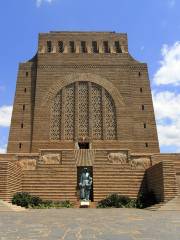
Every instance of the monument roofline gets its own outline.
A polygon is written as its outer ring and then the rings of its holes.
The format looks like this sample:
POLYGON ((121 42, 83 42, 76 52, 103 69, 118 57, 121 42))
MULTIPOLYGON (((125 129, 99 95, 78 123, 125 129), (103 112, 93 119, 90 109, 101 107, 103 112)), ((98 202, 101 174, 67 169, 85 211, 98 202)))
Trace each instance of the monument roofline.
POLYGON ((103 34, 107 35, 111 34, 116 35, 127 35, 127 33, 120 33, 113 31, 50 31, 45 33, 43 32, 38 34, 40 35, 55 34, 75 34, 73 35, 80 34, 84 35, 93 34, 98 34, 96 35, 101 34, 101 35, 103 34))

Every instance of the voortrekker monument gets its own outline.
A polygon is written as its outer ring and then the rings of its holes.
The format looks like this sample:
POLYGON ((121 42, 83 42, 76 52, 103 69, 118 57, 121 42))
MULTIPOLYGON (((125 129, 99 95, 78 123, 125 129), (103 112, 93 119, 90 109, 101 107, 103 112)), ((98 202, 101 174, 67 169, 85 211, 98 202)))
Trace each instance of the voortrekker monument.
POLYGON ((126 34, 111 32, 51 32, 39 34, 38 50, 36 55, 28 61, 19 65, 19 69, 11 123, 7 154, 0 154, 0 198, 5 200, 10 201, 14 193, 22 191, 31 193, 44 199, 77 201, 81 198, 97 202, 113 192, 135 198, 143 191, 153 191, 159 201, 168 201, 178 195, 178 181, 180 174, 180 154, 160 154, 148 72, 147 64, 139 62, 132 57, 128 51, 128 43, 126 34), (87 186, 86 197, 83 187, 87 186), (86 181, 87 185, 82 185, 82 181, 86 181), (88 171, 89 176, 85 176, 88 171))

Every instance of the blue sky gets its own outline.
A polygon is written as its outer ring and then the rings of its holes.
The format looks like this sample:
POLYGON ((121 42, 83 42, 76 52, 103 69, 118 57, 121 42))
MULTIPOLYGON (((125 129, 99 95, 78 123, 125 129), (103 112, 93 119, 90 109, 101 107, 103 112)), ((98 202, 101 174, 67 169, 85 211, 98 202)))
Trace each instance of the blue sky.
POLYGON ((1 1, 0 12, 0 27, 1 31, 0 44, 1 49, 0 54, 0 152, 5 151, 8 135, 12 105, 15 91, 15 87, 18 67, 18 62, 23 62, 29 59, 37 52, 38 32, 46 32, 54 30, 61 31, 61 30, 106 31, 127 32, 129 40, 129 50, 132 55, 140 61, 148 63, 150 79, 153 92, 153 99, 155 108, 158 131, 161 148, 161 152, 180 152, 180 49, 180 15, 179 11, 180 7, 180 0, 153 0, 149 1, 145 0, 85 0, 19 0, 13 1, 11 0, 1 1))

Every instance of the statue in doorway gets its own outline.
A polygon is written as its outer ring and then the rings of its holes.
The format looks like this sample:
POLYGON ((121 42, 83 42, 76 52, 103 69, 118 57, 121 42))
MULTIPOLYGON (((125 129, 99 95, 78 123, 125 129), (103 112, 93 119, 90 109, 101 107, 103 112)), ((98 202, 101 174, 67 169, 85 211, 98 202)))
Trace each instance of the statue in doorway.
POLYGON ((89 172, 87 168, 84 168, 81 174, 80 179, 79 188, 80 186, 80 199, 82 200, 89 201, 91 189, 92 183, 92 177, 91 177, 89 172))

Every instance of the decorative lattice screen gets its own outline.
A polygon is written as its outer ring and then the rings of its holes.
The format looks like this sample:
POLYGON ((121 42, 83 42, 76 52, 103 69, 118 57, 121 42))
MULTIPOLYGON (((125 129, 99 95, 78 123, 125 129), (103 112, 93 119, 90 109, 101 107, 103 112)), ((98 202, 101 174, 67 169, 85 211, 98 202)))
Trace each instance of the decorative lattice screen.
POLYGON ((94 83, 88 82, 77 82, 64 87, 56 96, 52 104, 51 120, 50 133, 50 138, 53 140, 71 140, 81 138, 91 138, 95 140, 107 139, 108 140, 115 140, 117 135, 116 130, 116 114, 115 105, 113 100, 109 93, 102 87, 94 83))

